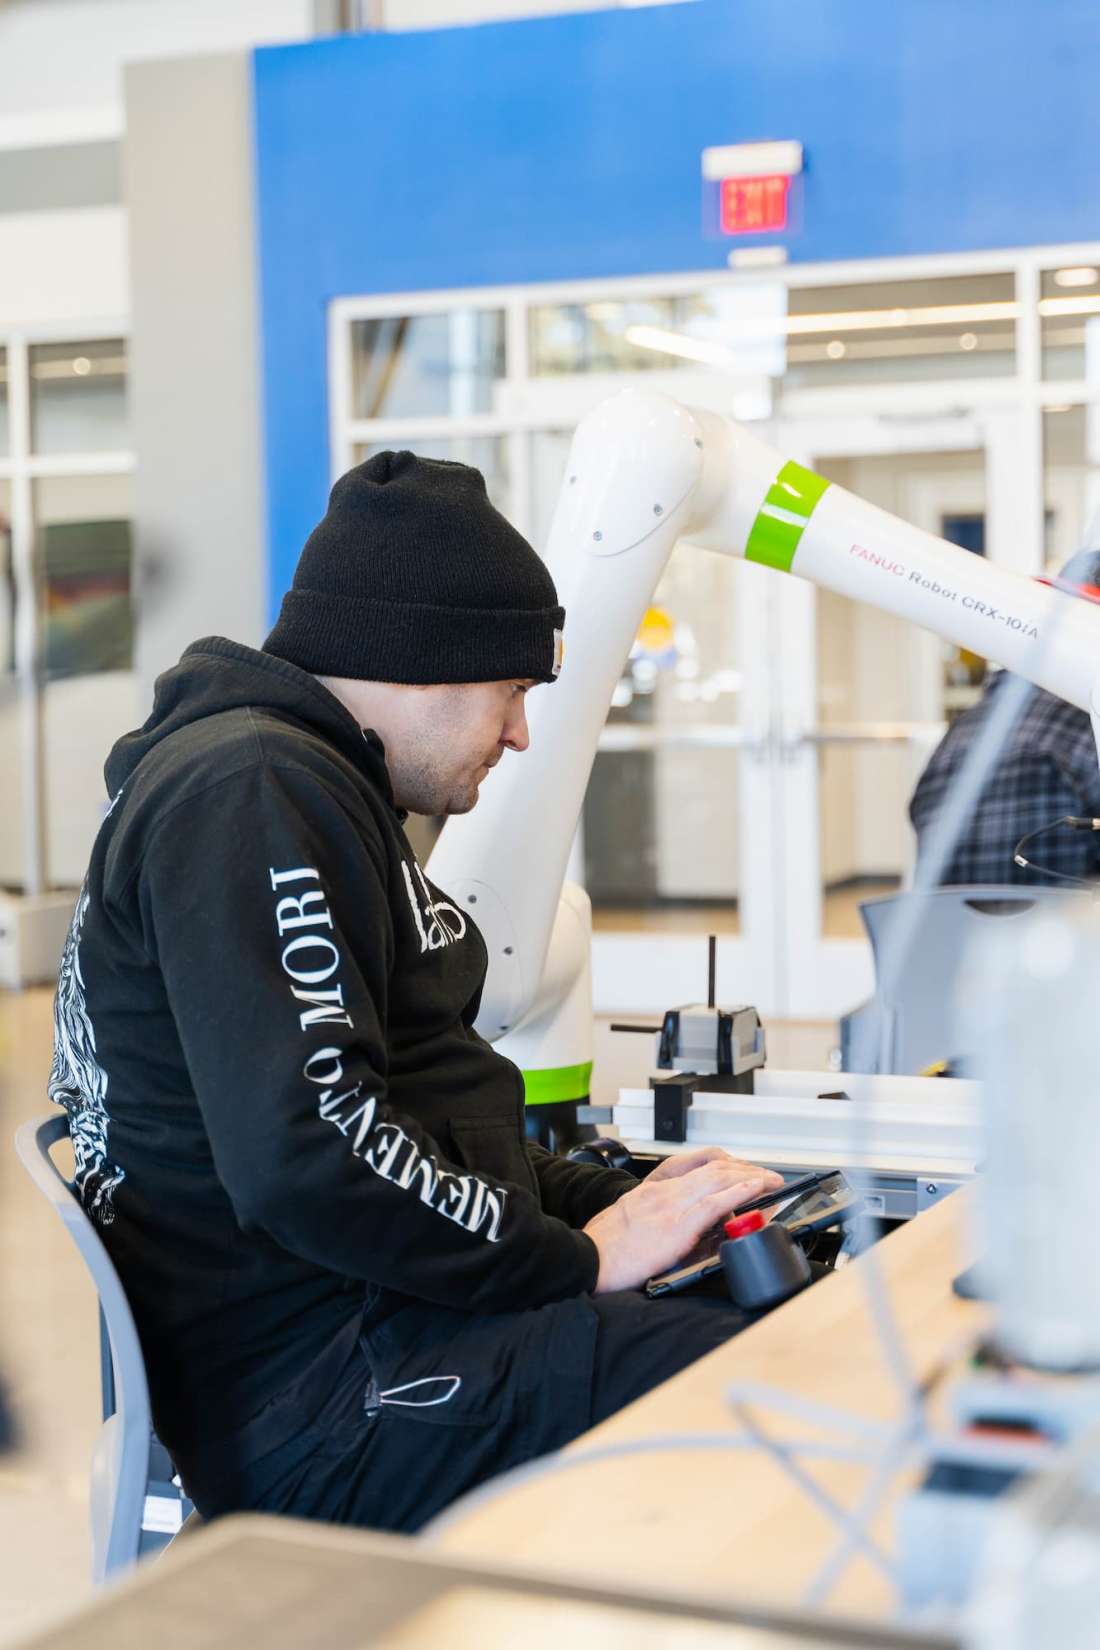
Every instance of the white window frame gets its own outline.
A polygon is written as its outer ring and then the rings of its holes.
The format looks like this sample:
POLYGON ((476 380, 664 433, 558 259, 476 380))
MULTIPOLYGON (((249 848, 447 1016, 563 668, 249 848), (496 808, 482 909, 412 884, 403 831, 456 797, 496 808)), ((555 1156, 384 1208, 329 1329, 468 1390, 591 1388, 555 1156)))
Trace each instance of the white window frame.
MULTIPOLYGON (((706 270, 676 274, 352 296, 332 300, 328 313, 328 349, 331 480, 351 466, 355 446, 481 436, 502 438, 509 442, 509 468, 516 522, 523 529, 528 497, 525 433, 568 427, 525 394, 533 382, 542 388, 554 379, 531 376, 528 349, 528 312, 535 307, 639 298, 688 296, 702 288, 760 282, 761 271, 706 270), (505 412, 467 417, 410 417, 358 420, 351 417, 352 352, 350 327, 355 321, 493 308, 505 315, 505 412)), ((972 409, 1010 405, 1031 416, 1022 456, 1038 480, 1042 473, 1042 411, 1049 406, 1088 404, 1090 396, 1086 379, 1043 381, 1039 288, 1041 271, 1063 265, 1100 263, 1100 241, 1009 250, 768 267, 766 278, 795 288, 1004 273, 1015 275, 1016 305, 1016 373, 988 378, 928 380, 890 385, 838 385, 784 391, 782 420, 873 413, 901 416, 938 415, 964 400, 972 409)), ((661 388, 664 375, 658 369, 645 373, 645 383, 661 388)), ((1041 488, 1033 529, 1042 535, 1041 488)), ((685 384, 683 372, 667 375, 668 387, 685 384)))
POLYGON ((15 675, 20 734, 20 765, 24 893, 40 895, 47 886, 41 710, 42 629, 39 620, 35 567, 36 522, 33 484, 42 478, 130 474, 136 466, 132 449, 36 455, 32 449, 31 349, 38 345, 95 342, 119 338, 129 344, 129 322, 119 317, 100 317, 38 325, 0 327, 0 345, 6 365, 9 442, 7 452, 0 454, 0 478, 10 486, 10 531, 15 613, 15 675))
MULTIPOLYGON (((1069 265, 1100 264, 1100 241, 979 252, 812 264, 789 264, 743 272, 707 270, 675 274, 341 297, 330 304, 327 316, 332 480, 352 465, 356 446, 370 444, 415 446, 419 439, 495 436, 507 442, 512 519, 530 536, 528 438, 534 432, 568 429, 576 418, 565 411, 581 377, 532 376, 528 351, 528 312, 542 306, 690 295, 704 288, 776 280, 791 288, 875 284, 910 279, 1012 274, 1015 281, 1015 373, 999 376, 784 389, 777 419, 782 424, 865 419, 869 429, 883 417, 932 422, 957 412, 962 402, 970 414, 1014 420, 1013 453, 1026 481, 1027 519, 1016 524, 1015 565, 1028 572, 1043 566, 1044 530, 1043 412, 1048 407, 1090 405, 1090 387, 1085 379, 1043 381, 1040 277, 1043 271, 1069 265), (370 319, 442 313, 462 309, 501 309, 505 318, 505 366, 498 414, 446 418, 352 419, 352 322, 370 319)), ((645 371, 644 383, 683 399, 713 403, 714 387, 729 383, 718 374, 696 375, 682 369, 645 371)), ((769 955, 776 950, 774 924, 757 910, 756 925, 769 955)), ((676 743, 690 742, 689 730, 677 730, 676 743)), ((600 748, 611 748, 616 730, 609 730, 600 748)), ((604 942, 626 941, 626 936, 602 934, 604 942)), ((776 993, 785 995, 777 974, 776 993)))

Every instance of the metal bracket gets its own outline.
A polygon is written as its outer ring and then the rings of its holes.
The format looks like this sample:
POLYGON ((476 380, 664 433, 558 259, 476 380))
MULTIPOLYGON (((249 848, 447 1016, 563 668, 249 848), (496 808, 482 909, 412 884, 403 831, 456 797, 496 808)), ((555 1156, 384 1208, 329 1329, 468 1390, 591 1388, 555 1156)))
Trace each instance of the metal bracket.
POLYGON ((650 1078, 650 1085, 654 1098, 654 1139, 661 1142, 684 1143, 687 1138, 687 1110, 691 1106, 693 1094, 701 1079, 698 1075, 690 1073, 679 1073, 667 1078, 650 1078))

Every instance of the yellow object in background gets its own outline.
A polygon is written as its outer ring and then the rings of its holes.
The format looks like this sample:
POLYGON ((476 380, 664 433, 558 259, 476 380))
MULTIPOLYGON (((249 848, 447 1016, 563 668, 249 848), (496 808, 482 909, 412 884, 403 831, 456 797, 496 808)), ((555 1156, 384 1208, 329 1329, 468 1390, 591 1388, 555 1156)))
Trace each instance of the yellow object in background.
POLYGON ((637 636, 637 644, 648 654, 663 654, 673 646, 674 638, 674 622, 672 617, 666 610, 652 606, 645 610, 637 636))

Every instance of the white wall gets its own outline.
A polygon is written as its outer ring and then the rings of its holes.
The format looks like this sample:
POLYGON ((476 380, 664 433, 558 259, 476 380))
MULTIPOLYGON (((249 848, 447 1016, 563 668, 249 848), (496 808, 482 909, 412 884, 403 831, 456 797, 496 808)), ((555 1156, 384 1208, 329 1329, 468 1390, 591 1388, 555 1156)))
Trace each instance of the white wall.
MULTIPOLYGON (((233 50, 310 38, 338 7, 313 0, 5 0, 0 0, 0 62, 4 79, 0 110, 0 149, 63 144, 117 137, 123 132, 122 67, 128 63, 233 50)), ((361 25, 396 30, 447 27, 561 12, 607 9, 617 0, 359 0, 361 25)), ((618 0, 622 4, 650 4, 655 0, 618 0)))
MULTIPOLYGON (((125 211, 120 207, 98 207, 65 211, 22 214, 0 214, 0 330, 8 326, 51 325, 55 323, 126 320, 130 301, 127 266, 125 211)), ((4 15, 0 11, 0 34, 4 15)))
POLYGON ((20 885, 23 873, 23 794, 20 761, 20 730, 14 675, 0 675, 0 770, 4 775, 3 800, 0 806, 0 887, 20 885))
POLYGON ((0 7, 0 63, 3 67, 3 100, 0 109, 0 148, 74 142, 119 135, 123 129, 122 65, 134 61, 220 51, 305 38, 313 34, 313 0, 10 0, 0 7))
MULTIPOLYGON (((51 885, 78 887, 86 871, 89 852, 107 800, 102 766, 111 746, 121 734, 139 725, 144 717, 133 672, 106 672, 48 683, 43 696, 42 721, 47 876, 51 885)), ((0 886, 20 886, 23 878, 23 828, 19 722, 12 677, 0 678, 0 764, 5 777, 0 819, 0 886)))
MULTIPOLYGON (((545 14, 612 9, 617 0, 559 0, 383 0, 374 8, 382 26, 389 30, 436 28, 483 22, 511 20, 545 14)), ((369 3, 363 15, 370 15, 369 3)))
POLYGON ((130 406, 135 451, 134 516, 139 592, 136 662, 144 702, 151 702, 153 681, 196 637, 218 632, 258 646, 266 630, 265 568, 258 299, 255 258, 250 59, 244 52, 205 58, 141 64, 128 69, 125 157, 133 295, 130 406))
MULTIPOLYGON (((618 6, 625 9, 658 4, 695 3, 695 0, 375 0, 375 10, 383 27, 394 30, 444 26, 530 17, 542 14, 614 9, 618 6)), ((371 0, 361 0, 366 17, 370 15, 371 0)))
MULTIPOLYGON (((143 720, 134 673, 117 671, 46 682, 42 697, 41 728, 46 828, 46 871, 51 884, 74 887, 82 880, 92 842, 107 799, 102 772, 105 757, 116 738, 143 720)), ((40 522, 91 521, 130 515, 130 478, 123 475, 49 477, 36 483, 37 516, 40 522)), ((0 770, 9 778, 0 815, 0 885, 19 883, 22 873, 22 823, 20 803, 19 724, 12 677, 0 679, 0 770)))
MULTIPOLYGON (((133 672, 108 672, 47 683, 43 697, 42 723, 47 874, 50 884, 78 888, 86 871, 89 852, 107 801, 103 772, 104 761, 115 739, 144 720, 133 672)), ((12 677, 0 677, 0 768, 5 776, 0 817, 0 886, 20 886, 23 875, 23 830, 19 724, 12 677)))
POLYGON ((124 733, 142 724, 149 707, 139 705, 136 678, 132 672, 104 672, 91 676, 75 677, 47 684, 43 707, 43 736, 47 759, 45 765, 46 867, 51 885, 78 888, 84 876, 92 844, 108 800, 102 770, 111 745, 124 733))

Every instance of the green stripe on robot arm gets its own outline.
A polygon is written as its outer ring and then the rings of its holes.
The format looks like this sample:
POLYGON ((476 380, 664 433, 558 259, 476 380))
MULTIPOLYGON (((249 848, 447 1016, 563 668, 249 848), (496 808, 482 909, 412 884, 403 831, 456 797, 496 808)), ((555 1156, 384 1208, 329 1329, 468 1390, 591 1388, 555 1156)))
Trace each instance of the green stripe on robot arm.
POLYGON ((793 461, 787 461, 769 490, 750 531, 745 550, 745 559, 768 565, 785 572, 791 571, 800 540, 817 504, 831 483, 793 461))
POLYGON ((558 1068, 547 1068, 523 1071, 525 1090, 525 1101, 528 1106, 583 1100, 589 1096, 593 1062, 589 1062, 558 1068))
POLYGON ((768 493, 766 503, 809 519, 818 501, 830 484, 827 480, 793 461, 788 461, 783 467, 768 493))
POLYGON ((754 523, 746 545, 745 556, 747 560, 759 562, 784 571, 790 570, 803 528, 761 510, 754 523))

